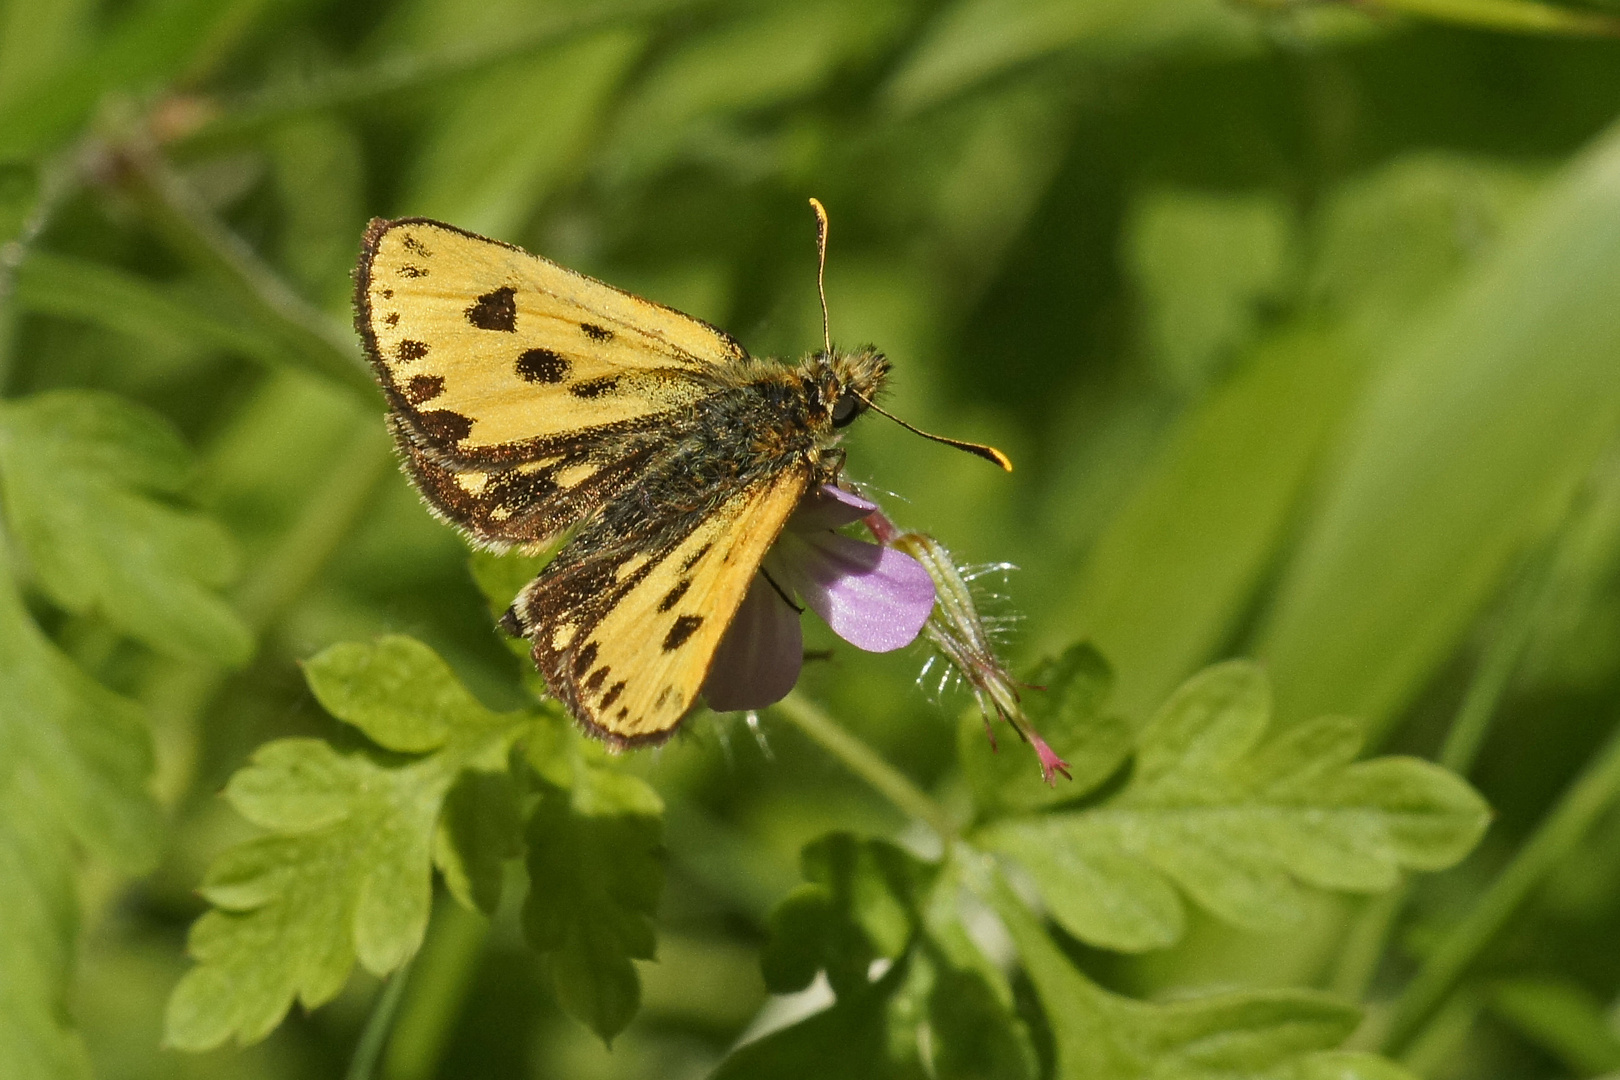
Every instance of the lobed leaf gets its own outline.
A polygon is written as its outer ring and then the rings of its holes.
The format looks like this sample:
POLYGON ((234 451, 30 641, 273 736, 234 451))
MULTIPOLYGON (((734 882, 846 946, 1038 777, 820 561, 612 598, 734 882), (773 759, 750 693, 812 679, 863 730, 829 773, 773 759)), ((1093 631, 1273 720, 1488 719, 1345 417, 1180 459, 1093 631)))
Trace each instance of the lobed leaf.
POLYGON ((1237 1076, 1299 1080, 1329 1077, 1393 1080, 1411 1076, 1393 1063, 1368 1055, 1332 1052, 1359 1026, 1361 1010, 1318 993, 1298 990, 1273 990, 1213 995, 1161 1004, 1136 1001, 1104 991, 1072 965, 1010 889, 998 883, 989 897, 1013 939, 1045 1011, 1056 1048, 1056 1080, 1129 1080, 1136 1078, 1208 1078, 1237 1076))
MULTIPOLYGON (((200 892, 215 906, 192 927, 188 948, 198 963, 182 978, 168 1004, 165 1039, 169 1045, 188 1050, 208 1049, 232 1037, 251 1043, 272 1031, 295 999, 312 1009, 340 991, 356 959, 375 975, 394 971, 418 949, 428 920, 437 823, 452 784, 463 770, 499 767, 530 719, 522 714, 496 714, 477 704, 435 653, 410 639, 390 637, 371 645, 337 645, 308 662, 307 677, 318 698, 338 715, 399 750, 432 747, 436 752, 401 763, 377 760, 365 753, 342 754, 318 739, 285 739, 267 744, 227 785, 226 796, 236 810, 269 834, 227 850, 209 871, 200 892)), ((456 853, 458 866, 472 861, 465 852, 456 853)))
POLYGON ((176 494, 188 480, 191 456, 167 423, 110 395, 79 391, 59 391, 0 406, 0 474, 7 520, 38 581, 57 603, 72 612, 96 611, 137 640, 170 655, 236 665, 246 659, 253 647, 252 634, 215 590, 235 576, 235 549, 227 533, 210 518, 176 509, 161 499, 176 494))
POLYGON ((550 954, 553 983, 562 1007, 608 1042, 626 1027, 640 1005, 640 980, 632 961, 654 959, 656 944, 652 922, 663 883, 661 802, 641 780, 599 769, 587 769, 577 778, 572 792, 550 787, 530 816, 527 833, 530 891, 521 914, 526 938, 534 949, 550 954))
POLYGON ((1303 917, 1303 886, 1370 893, 1393 887, 1402 868, 1431 870, 1453 865, 1476 844, 1489 818, 1486 804, 1463 780, 1430 763, 1402 757, 1353 762, 1362 742, 1353 722, 1328 719, 1302 725, 1262 745, 1270 717, 1269 693, 1263 676, 1251 663, 1231 662, 1208 669, 1185 684, 1140 734, 1134 775, 1123 790, 1096 808, 995 822, 981 833, 986 845, 1016 860, 1037 887, 1055 919, 1082 941, 1126 952, 1163 947, 1180 938, 1185 922, 1178 891, 1234 925, 1262 930, 1303 917))

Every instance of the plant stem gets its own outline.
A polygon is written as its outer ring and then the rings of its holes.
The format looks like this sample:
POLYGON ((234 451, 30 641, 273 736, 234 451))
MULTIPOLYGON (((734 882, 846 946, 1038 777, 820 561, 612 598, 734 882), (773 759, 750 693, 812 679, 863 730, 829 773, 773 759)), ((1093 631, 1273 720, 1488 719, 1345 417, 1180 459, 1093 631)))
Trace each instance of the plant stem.
MULTIPOLYGON (((1437 758, 1441 765, 1466 777, 1551 594, 1549 567, 1555 561, 1544 554, 1529 569, 1512 596, 1496 633, 1492 636, 1476 668, 1437 758)), ((1364 998, 1378 968, 1397 920, 1411 892, 1410 881, 1404 881, 1388 892, 1372 899, 1360 913, 1348 932, 1330 987, 1335 992, 1358 1001, 1364 998)))
POLYGON ((426 939, 413 964, 413 973, 399 1013, 396 1033, 387 1046, 383 1071, 389 1080, 428 1080, 435 1075, 477 969, 489 932, 489 920, 467 910, 454 900, 443 896, 434 914, 426 939))
POLYGON ((903 812, 924 823, 936 833, 947 848, 951 845, 957 830, 946 810, 868 746, 816 707, 795 692, 774 707, 777 713, 790 721, 903 812))
POLYGON ((374 1004, 345 1075, 345 1080, 371 1080, 377 1063, 386 1044, 410 971, 408 962, 386 980, 374 1004))
POLYGON ((1616 730, 1598 755, 1572 785, 1511 862, 1461 920, 1439 942, 1416 975, 1395 1002, 1383 1047, 1386 1054, 1395 1055, 1407 1048, 1480 953, 1554 867, 1568 856, 1596 818, 1620 796, 1620 729, 1616 730))

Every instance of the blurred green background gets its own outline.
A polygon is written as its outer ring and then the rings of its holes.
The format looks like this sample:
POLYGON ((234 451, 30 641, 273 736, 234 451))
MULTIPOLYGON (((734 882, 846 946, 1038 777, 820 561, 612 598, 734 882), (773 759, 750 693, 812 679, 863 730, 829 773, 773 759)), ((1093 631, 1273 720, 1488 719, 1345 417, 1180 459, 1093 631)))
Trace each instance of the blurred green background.
MULTIPOLYGON (((793 357, 819 346, 811 194, 833 217, 826 287, 837 341, 879 345, 895 362, 891 408, 919 426, 1001 445, 1018 465, 1010 477, 872 418, 853 429, 848 466, 902 525, 934 534, 965 564, 1016 564, 981 581, 1015 667, 1089 638, 1117 671, 1116 708, 1139 722, 1189 673, 1221 656, 1258 656, 1275 680, 1282 723, 1338 712, 1364 720, 1376 747, 1433 756, 1471 687, 1497 703, 1481 745, 1450 748, 1498 813, 1484 846, 1461 868, 1422 883, 1365 998, 1386 1000, 1433 937, 1477 897, 1615 726, 1620 672, 1620 160, 1620 44, 1610 40, 1620 5, 1143 0, 835 0, 568 4, 486 0, 13 0, 0 6, 0 219, 5 320, 0 386, 7 400, 65 388, 105 390, 166 416, 196 454, 195 472, 165 496, 222 522, 237 569, 226 594, 257 645, 164 648, 32 589, 33 617, 85 671, 146 706, 157 744, 157 792, 171 817, 160 869, 134 882, 87 862, 71 1008, 101 1078, 341 1076, 378 984, 360 974, 332 1006, 292 1017, 262 1045, 192 1056, 159 1049, 163 1001, 185 968, 184 930, 204 908, 194 891, 209 860, 248 831, 216 794, 261 742, 300 733, 353 742, 306 691, 297 663, 330 643, 401 631, 429 642, 490 705, 522 701, 519 664, 492 630, 460 540, 430 518, 396 469, 348 325, 351 269, 369 216, 429 215, 510 242, 727 328, 755 354, 793 357)), ((667 800, 668 877, 642 1014, 610 1051, 559 1009, 514 928, 446 908, 436 920, 384 1074, 400 1077, 701 1077, 768 1005, 756 961, 767 911, 796 881, 799 846, 832 827, 895 835, 907 823, 812 744, 766 715, 758 738, 736 718, 699 717, 672 744, 630 760, 667 800)), ((1620 1067, 1620 815, 1609 810, 1497 937, 1407 1064, 1434 1078, 1592 1076, 1620 1067)), ((869 656, 841 647, 802 681, 806 693, 947 804, 960 793, 954 726, 966 699, 915 684, 921 653, 869 656)), ((1150 998, 1217 986, 1330 986, 1352 902, 1325 898, 1305 929, 1255 936, 1203 922, 1177 947, 1138 957, 1077 956, 1107 986, 1150 998)))

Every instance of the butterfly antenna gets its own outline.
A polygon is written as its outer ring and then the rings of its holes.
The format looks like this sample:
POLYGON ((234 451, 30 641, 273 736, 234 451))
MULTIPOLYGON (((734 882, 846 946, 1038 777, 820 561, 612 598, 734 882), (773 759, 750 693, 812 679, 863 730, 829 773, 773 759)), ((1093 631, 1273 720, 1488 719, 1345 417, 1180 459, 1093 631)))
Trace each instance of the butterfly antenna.
POLYGON ((830 335, 830 322, 824 284, 824 274, 829 223, 828 215, 822 203, 813 197, 808 200, 817 218, 818 276, 818 292, 820 300, 826 355, 831 358, 832 350, 830 335))
POLYGON ((924 431, 888 412, 865 397, 859 399, 869 408, 890 419, 906 429, 927 439, 957 448, 985 459, 1010 472, 1014 469, 1007 455, 998 449, 991 446, 942 436, 924 431))

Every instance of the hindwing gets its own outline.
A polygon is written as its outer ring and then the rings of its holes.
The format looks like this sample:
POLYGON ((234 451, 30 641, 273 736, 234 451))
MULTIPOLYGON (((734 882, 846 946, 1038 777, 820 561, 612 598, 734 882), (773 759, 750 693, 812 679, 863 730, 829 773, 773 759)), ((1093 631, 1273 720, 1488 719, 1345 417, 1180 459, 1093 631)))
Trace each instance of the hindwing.
POLYGON ((796 466, 766 477, 726 498, 712 512, 690 518, 690 526, 663 537, 655 526, 648 531, 657 540, 650 548, 584 552, 572 560, 567 550, 524 591, 515 605, 520 628, 531 638, 535 660, 550 689, 582 723, 617 745, 662 741, 694 707, 725 629, 730 624, 764 557, 809 484, 809 468, 796 466))

